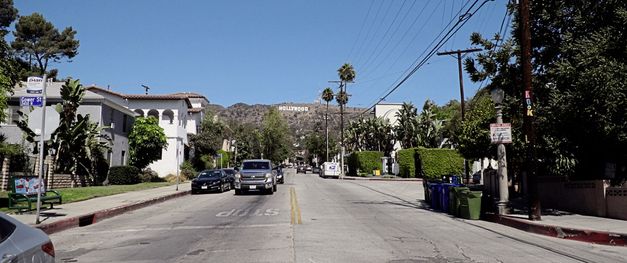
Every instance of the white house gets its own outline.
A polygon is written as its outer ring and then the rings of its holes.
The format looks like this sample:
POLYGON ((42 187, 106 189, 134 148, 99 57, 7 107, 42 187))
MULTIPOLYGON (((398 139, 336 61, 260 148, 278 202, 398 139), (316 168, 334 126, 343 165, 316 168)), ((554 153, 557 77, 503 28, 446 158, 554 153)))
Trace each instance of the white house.
POLYGON ((181 165, 185 158, 184 154, 185 150, 188 145, 188 134, 196 134, 204 113, 202 110, 209 102, 204 96, 198 94, 190 93, 160 94, 123 94, 96 87, 90 87, 89 89, 94 92, 106 96, 111 96, 126 101, 126 107, 141 116, 153 116, 159 120, 159 124, 164 130, 168 144, 167 148, 163 149, 161 159, 150 164, 149 168, 158 173, 160 177, 164 177, 169 174, 176 174, 177 168, 181 165), (193 99, 196 103, 191 103, 193 99))
MULTIPOLYGON (((376 118, 382 118, 387 121, 394 127, 398 125, 398 119, 397 114, 402 107, 403 103, 380 103, 375 105, 374 114, 376 118)), ((394 150, 398 150, 402 149, 400 142, 397 141, 394 146, 394 150)))

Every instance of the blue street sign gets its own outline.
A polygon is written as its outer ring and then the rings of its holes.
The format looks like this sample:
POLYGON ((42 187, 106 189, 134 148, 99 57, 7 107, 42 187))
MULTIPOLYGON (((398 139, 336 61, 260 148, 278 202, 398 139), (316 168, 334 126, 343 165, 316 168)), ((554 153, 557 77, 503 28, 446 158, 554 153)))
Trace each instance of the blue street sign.
POLYGON ((20 97, 20 106, 32 106, 41 107, 43 104, 43 98, 41 97, 20 97))

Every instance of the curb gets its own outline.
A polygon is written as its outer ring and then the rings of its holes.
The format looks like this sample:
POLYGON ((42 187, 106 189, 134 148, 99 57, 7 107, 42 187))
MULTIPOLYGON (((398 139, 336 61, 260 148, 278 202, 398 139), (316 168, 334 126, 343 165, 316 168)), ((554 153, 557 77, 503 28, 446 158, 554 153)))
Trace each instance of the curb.
POLYGON ((354 180, 359 181, 357 180, 368 181, 395 181, 414 182, 422 182, 422 179, 402 178, 373 178, 355 177, 344 177, 343 180, 354 180))
POLYGON ((139 209, 175 198, 184 196, 189 194, 191 190, 180 191, 180 192, 159 197, 135 203, 102 210, 87 214, 76 216, 46 224, 42 224, 34 227, 41 229, 48 235, 66 230, 72 228, 86 226, 93 224, 107 218, 109 218, 131 211, 139 209))
POLYGON ((603 245, 620 246, 627 246, 627 233, 616 233, 601 231, 577 229, 575 228, 566 228, 558 226, 534 223, 526 220, 514 218, 506 216, 490 215, 486 215, 487 221, 493 222, 511 227, 528 232, 536 234, 559 238, 603 245))

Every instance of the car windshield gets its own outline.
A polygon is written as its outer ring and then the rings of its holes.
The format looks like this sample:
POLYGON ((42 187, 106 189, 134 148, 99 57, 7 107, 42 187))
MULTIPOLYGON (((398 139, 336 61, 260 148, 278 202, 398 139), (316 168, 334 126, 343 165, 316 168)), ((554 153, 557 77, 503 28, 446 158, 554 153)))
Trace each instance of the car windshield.
POLYGON ((226 174, 231 175, 237 174, 236 173, 236 171, 232 169, 225 169, 223 170, 226 174))
POLYGON ((261 170, 265 170, 270 169, 270 167, 269 162, 261 162, 263 161, 256 162, 252 161, 254 162, 244 162, 243 165, 243 169, 252 170, 257 169, 261 170))
POLYGON ((203 178, 214 178, 219 177, 221 176, 221 172, 218 170, 212 170, 210 171, 204 171, 199 174, 198 178, 202 179, 203 178))

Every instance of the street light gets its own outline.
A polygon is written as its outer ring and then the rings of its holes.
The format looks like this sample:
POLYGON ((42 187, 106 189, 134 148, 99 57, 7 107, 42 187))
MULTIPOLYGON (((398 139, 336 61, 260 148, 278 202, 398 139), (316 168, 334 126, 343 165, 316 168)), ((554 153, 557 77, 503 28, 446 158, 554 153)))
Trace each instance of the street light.
MULTIPOLYGON (((499 200, 497 203, 498 214, 503 215, 507 214, 507 205, 509 196, 508 189, 507 160, 506 162, 506 150, 505 146, 502 141, 499 141, 497 148, 497 153, 498 165, 497 172, 499 180, 499 200)), ((496 88, 491 91, 491 95, 492 99, 495 104, 497 119, 496 118, 497 125, 503 124, 502 115, 502 103, 504 99, 504 92, 501 88, 496 88)))

